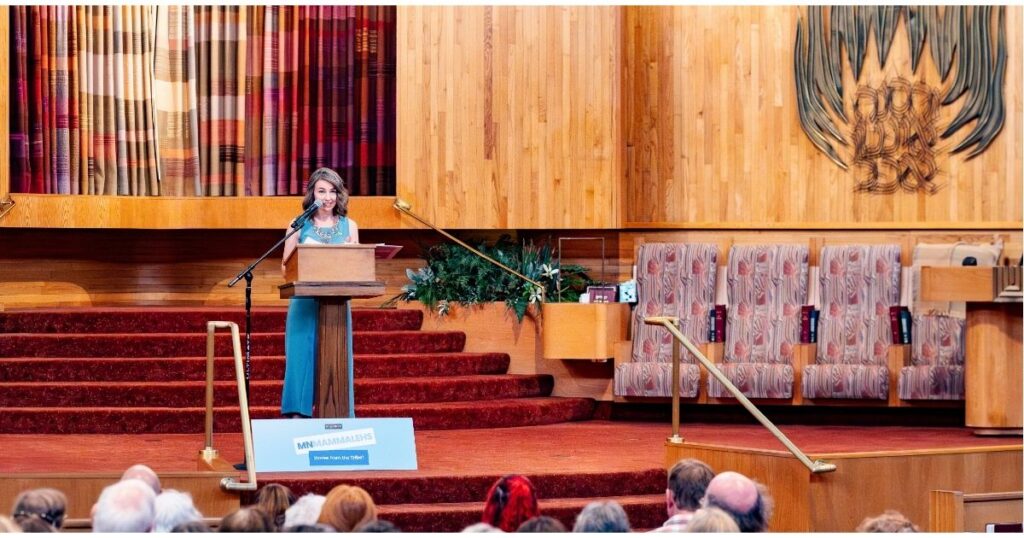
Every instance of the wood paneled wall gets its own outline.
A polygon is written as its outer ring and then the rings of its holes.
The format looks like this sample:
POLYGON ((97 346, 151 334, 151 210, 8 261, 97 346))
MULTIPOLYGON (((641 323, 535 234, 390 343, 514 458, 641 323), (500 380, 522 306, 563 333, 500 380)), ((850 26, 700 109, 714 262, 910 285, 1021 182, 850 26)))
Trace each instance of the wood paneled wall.
POLYGON ((443 227, 458 228, 618 228, 621 216, 621 130, 620 121, 621 7, 441 7, 403 6, 398 9, 398 193, 420 213, 443 227))
MULTIPOLYGON (((970 162, 957 155, 942 162, 938 194, 855 194, 855 179, 816 150, 799 127, 792 62, 796 22, 806 8, 787 6, 748 6, 568 7, 400 6, 397 19, 397 192, 420 214, 441 227, 453 229, 757 229, 781 227, 807 229, 1005 229, 1021 227, 1024 126, 1022 100, 1023 8, 1007 7, 1008 67, 1005 82, 1007 114, 1003 130, 986 152, 970 162)), ((183 199, 142 201, 121 197, 67 201, 68 197, 15 195, 18 205, 0 224, 5 227, 92 228, 277 228, 293 214, 294 202, 183 199)), ((364 229, 421 228, 390 208, 390 199, 353 200, 353 215, 364 229)), ((886 72, 907 74, 907 37, 900 26, 886 72)), ((870 38, 864 81, 879 83, 874 41, 870 38)), ((927 53, 919 75, 930 82, 938 79, 927 53)), ((8 186, 8 167, 0 167, 0 196, 8 186)), ((7 106, 7 92, 0 92, 0 117, 7 106)), ((0 17, 0 38, 5 34, 6 17, 0 17)), ((0 82, 7 82, 7 71, 0 70, 0 82)), ((0 163, 7 146, 0 143, 0 163)), ((2 40, 0 58, 8 52, 2 40)))
MULTIPOLYGON (((1007 115, 1003 130, 986 152, 969 162, 959 155, 939 163, 942 170, 937 180, 945 187, 935 195, 899 193, 890 196, 854 193, 855 178, 817 151, 800 128, 796 104, 793 55, 797 20, 807 9, 790 6, 730 7, 625 7, 624 51, 625 141, 627 146, 625 226, 713 226, 723 228, 774 225, 830 228, 861 223, 886 223, 895 228, 917 223, 956 228, 969 223, 1008 227, 1022 220, 1022 173, 1022 8, 1007 7, 1008 65, 1005 84, 1007 115)), ((907 36, 901 23, 885 69, 888 77, 898 73, 911 80, 907 36)), ((872 34, 862 79, 877 87, 881 78, 872 34)), ((918 77, 937 86, 940 80, 928 54, 923 54, 918 77)), ((956 103, 939 118, 944 125, 961 103, 956 103)), ((951 139, 958 142, 971 130, 965 128, 951 139)), ((855 85, 849 72, 843 82, 845 89, 855 85)), ((846 90, 846 103, 852 103, 853 91, 846 90)))
MULTIPOLYGON (((0 230, 0 309, 62 306, 159 305, 243 305, 244 282, 230 289, 225 284, 279 239, 282 232, 275 230, 0 230)), ((719 265, 725 265, 729 246, 738 243, 797 243, 809 245, 813 265, 822 246, 830 244, 895 243, 903 245, 905 265, 909 265, 913 246, 918 243, 989 242, 998 237, 1004 241, 1003 256, 1016 261, 1022 254, 1022 231, 975 232, 951 231, 748 231, 724 230, 656 231, 634 233, 548 230, 512 234, 522 240, 557 246, 558 237, 605 237, 605 281, 619 282, 630 278, 637 247, 644 242, 708 242, 720 245, 719 265)), ((425 265, 420 256, 424 247, 448 240, 431 231, 367 231, 362 238, 365 243, 385 242, 404 246, 397 259, 378 261, 377 278, 385 282, 386 296, 356 301, 363 306, 377 305, 399 293, 408 280, 404 270, 425 265)), ((253 300, 257 306, 285 305, 276 288, 283 283, 279 251, 262 263, 255 273, 253 300)), ((562 263, 578 263, 589 269, 592 277, 601 278, 600 242, 596 241, 565 241, 562 263)), ((492 242, 502 233, 498 231, 459 232, 461 238, 474 245, 483 239, 492 242)))

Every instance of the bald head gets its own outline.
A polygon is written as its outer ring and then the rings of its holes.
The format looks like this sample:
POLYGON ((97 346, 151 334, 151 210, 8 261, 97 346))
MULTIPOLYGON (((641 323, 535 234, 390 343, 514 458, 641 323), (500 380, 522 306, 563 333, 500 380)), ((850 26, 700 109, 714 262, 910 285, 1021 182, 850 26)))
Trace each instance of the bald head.
POLYGON ((706 492, 708 497, 714 497, 717 502, 724 504, 735 511, 747 512, 756 504, 758 493, 755 483, 744 475, 730 471, 726 471, 715 476, 708 485, 706 492))
POLYGON ((127 469, 122 475, 121 480, 138 479, 149 485, 155 494, 161 493, 161 484, 157 475, 152 469, 145 465, 141 464, 136 464, 127 469))
POLYGON ((764 487, 744 475, 734 472, 728 471, 719 474, 712 479, 707 488, 704 502, 706 506, 719 508, 732 516, 740 527, 741 532, 761 532, 767 530, 767 523, 770 516, 771 504, 764 487))

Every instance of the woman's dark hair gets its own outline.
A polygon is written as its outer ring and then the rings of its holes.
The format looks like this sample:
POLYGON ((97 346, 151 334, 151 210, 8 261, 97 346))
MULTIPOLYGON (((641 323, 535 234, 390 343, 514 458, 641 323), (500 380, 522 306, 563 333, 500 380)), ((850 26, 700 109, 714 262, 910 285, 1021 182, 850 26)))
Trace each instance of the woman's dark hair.
POLYGON ((224 517, 218 530, 220 532, 241 532, 245 533, 256 532, 276 532, 277 529, 270 516, 258 508, 251 507, 247 508, 242 508, 224 517))
POLYGON ((296 498, 292 491, 288 488, 282 485, 274 483, 264 486, 260 491, 256 507, 262 510, 272 518, 278 528, 283 526, 285 518, 285 511, 295 502, 296 498))
POLYGON ((338 192, 338 197, 333 212, 336 216, 347 216, 349 198, 349 194, 340 175, 331 169, 326 167, 318 169, 311 174, 307 183, 305 195, 303 199, 302 206, 303 210, 308 209, 313 203, 315 199, 314 186, 316 182, 322 180, 327 182, 333 186, 338 192))
POLYGON ((65 516, 67 504, 67 497, 58 490, 50 488, 40 488, 26 491, 19 494, 15 501, 12 511, 12 518, 25 530, 27 522, 34 516, 54 529, 58 530, 62 527, 65 516))

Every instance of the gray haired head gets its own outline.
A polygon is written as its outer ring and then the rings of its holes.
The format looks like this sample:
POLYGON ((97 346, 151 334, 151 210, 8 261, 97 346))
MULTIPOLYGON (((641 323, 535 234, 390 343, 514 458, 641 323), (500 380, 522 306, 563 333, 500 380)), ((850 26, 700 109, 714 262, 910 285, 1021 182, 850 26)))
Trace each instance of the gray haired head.
POLYGON ((573 528, 572 532, 630 532, 630 526, 628 518, 624 510, 620 504, 614 501, 599 501, 588 504, 578 515, 573 528))
POLYGON ((284 528, 302 525, 314 525, 318 522, 321 511, 326 499, 324 495, 307 494, 296 500, 285 512, 284 528))
POLYGON ((172 489, 168 489, 156 496, 154 504, 155 510, 153 532, 170 532, 180 524, 196 521, 202 521, 203 516, 196 508, 190 494, 172 489))
POLYGON ((127 479, 104 488, 93 510, 92 527, 93 532, 149 532, 153 526, 155 512, 154 508, 156 495, 151 487, 140 479, 127 479))

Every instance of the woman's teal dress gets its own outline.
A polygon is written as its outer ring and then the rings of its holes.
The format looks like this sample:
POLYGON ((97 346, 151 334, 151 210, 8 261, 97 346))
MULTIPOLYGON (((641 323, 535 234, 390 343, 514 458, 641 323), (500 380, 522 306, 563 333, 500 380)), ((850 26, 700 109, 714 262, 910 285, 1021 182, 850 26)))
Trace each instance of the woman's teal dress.
MULTIPOLYGON (((286 321, 285 346, 286 363, 281 408, 282 415, 296 413, 309 417, 313 415, 313 393, 317 348, 318 300, 310 297, 294 297, 290 299, 286 321)), ((329 242, 318 236, 311 219, 308 219, 299 232, 299 244, 341 244, 347 242, 349 237, 349 220, 345 217, 339 217, 338 229, 329 242)), ((353 392, 350 386, 349 395, 350 418, 354 416, 354 403, 353 392)), ((352 338, 349 330, 347 342, 348 354, 352 358, 352 338)), ((350 308, 345 310, 348 320, 348 326, 352 328, 350 308)), ((352 364, 350 360, 348 379, 353 380, 352 364)), ((331 228, 320 228, 325 233, 331 228)))

